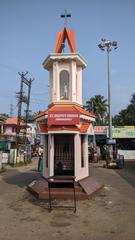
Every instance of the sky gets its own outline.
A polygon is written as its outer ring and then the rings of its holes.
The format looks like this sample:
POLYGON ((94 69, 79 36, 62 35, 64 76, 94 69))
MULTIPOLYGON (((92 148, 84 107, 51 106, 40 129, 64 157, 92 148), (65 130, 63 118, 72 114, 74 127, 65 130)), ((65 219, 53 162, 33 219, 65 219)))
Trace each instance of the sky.
POLYGON ((113 50, 110 54, 110 70, 111 92, 111 107, 112 115, 118 114, 120 110, 124 109, 128 105, 133 93, 135 92, 135 38, 135 1, 133 0, 53 0, 0 0, 0 113, 5 113, 10 114, 11 110, 11 103, 13 106, 13 116, 15 117, 17 113, 17 103, 16 92, 19 92, 20 86, 20 77, 19 73, 28 71, 27 78, 35 79, 32 83, 30 107, 33 113, 46 109, 49 103, 48 98, 49 87, 48 82, 49 76, 47 71, 42 68, 42 63, 49 54, 54 52, 56 33, 64 28, 64 20, 59 16, 66 10, 71 13, 71 17, 68 21, 68 29, 74 29, 75 31, 77 50, 87 61, 87 67, 83 72, 83 105, 89 98, 99 94, 107 98, 107 53, 102 51, 97 47, 103 37, 110 40, 114 40, 118 42, 118 50, 113 50))

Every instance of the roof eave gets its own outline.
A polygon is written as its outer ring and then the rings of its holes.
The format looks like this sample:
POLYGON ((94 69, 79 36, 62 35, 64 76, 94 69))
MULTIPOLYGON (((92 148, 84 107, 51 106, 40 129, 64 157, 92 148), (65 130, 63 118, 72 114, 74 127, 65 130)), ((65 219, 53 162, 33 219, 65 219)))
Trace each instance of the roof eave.
POLYGON ((49 70, 52 66, 53 62, 56 60, 62 60, 60 59, 68 60, 66 59, 74 60, 78 63, 76 64, 83 67, 81 68, 85 68, 87 66, 87 62, 86 61, 80 54, 76 52, 77 53, 55 53, 49 54, 47 58, 43 61, 42 66, 43 64, 44 69, 49 70))
POLYGON ((59 133, 57 134, 62 133, 67 134, 65 133, 69 134, 74 133, 75 134, 79 132, 79 130, 55 130, 57 131, 54 130, 50 131, 52 130, 48 131, 48 133, 52 134, 56 134, 59 133))
POLYGON ((95 118, 91 116, 83 115, 85 114, 80 114, 80 118, 86 120, 93 122, 95 122, 95 118))

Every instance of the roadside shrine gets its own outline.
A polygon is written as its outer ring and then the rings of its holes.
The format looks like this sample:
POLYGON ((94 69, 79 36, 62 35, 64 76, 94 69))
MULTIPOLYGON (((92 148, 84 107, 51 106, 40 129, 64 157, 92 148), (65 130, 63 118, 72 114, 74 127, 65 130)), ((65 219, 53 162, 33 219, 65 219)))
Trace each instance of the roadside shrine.
MULTIPOLYGON (((48 109, 40 113, 36 116, 36 120, 41 136, 41 141, 43 146, 43 177, 45 181, 52 177, 63 176, 71 176, 75 177, 75 182, 79 184, 78 189, 81 185, 83 189, 85 188, 87 194, 92 191, 87 188, 93 180, 89 178, 88 148, 88 135, 93 129, 93 123, 95 120, 95 115, 85 110, 82 105, 82 73, 87 64, 83 57, 77 52, 75 40, 75 34, 74 30, 68 31, 66 26, 64 26, 63 30, 57 33, 55 52, 48 55, 48 57, 43 61, 43 66, 49 73, 50 101, 48 109), (65 52, 64 50, 66 39, 70 52, 65 52)), ((33 187, 32 185, 33 191, 38 191, 38 195, 44 198, 47 196, 45 190, 47 186, 44 181, 44 186, 41 180, 39 184, 41 191, 38 190, 38 182, 33 187)), ((66 186, 63 181, 62 187, 66 186)), ((96 188, 100 187, 96 184, 96 188)))

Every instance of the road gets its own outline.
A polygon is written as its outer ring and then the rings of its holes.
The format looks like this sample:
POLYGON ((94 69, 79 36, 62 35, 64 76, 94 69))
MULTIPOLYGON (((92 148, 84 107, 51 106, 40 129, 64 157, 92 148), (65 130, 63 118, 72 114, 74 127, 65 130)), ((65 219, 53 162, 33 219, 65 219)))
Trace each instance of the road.
MULTIPOLYGON (((102 239, 111 240, 135 240, 135 229, 134 225, 135 221, 135 163, 126 163, 124 169, 120 170, 105 169, 96 164, 90 164, 90 175, 94 177, 105 185, 104 189, 88 200, 77 201, 77 213, 75 214, 72 210, 66 209, 54 209, 50 214, 48 211, 48 206, 46 201, 37 201, 32 195, 27 192, 26 187, 32 180, 41 176, 36 170, 35 171, 37 164, 35 159, 32 164, 28 166, 15 168, 9 168, 4 173, 0 174, 0 240, 21 240, 25 239, 30 240, 38 240, 36 239, 45 240, 52 239, 59 240, 104 240, 102 239)), ((72 202, 68 200, 66 203, 70 205, 72 202)), ((53 204, 59 204, 56 200, 53 204)))

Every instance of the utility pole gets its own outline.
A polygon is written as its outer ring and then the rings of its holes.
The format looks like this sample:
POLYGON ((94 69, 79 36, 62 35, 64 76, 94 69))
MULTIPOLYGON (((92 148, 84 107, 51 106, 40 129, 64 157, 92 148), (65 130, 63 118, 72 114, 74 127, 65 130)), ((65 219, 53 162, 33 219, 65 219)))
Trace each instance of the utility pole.
POLYGON ((29 111, 30 100, 31 86, 33 80, 30 79, 29 81, 26 77, 26 76, 28 73, 27 71, 24 75, 23 71, 21 74, 20 72, 18 73, 21 77, 20 92, 17 93, 18 103, 18 110, 17 123, 16 140, 17 154, 18 156, 19 144, 19 136, 21 128, 24 128, 23 134, 24 140, 23 142, 24 144, 26 150, 27 142, 27 126, 29 113, 30 109, 29 111), (25 113, 26 111, 25 122, 25 126, 21 126, 22 116, 22 104, 24 103, 26 104, 26 108, 25 113), (28 92, 26 95, 23 90, 25 84, 28 88, 28 92))
POLYGON ((14 113, 13 104, 11 102, 10 107, 10 117, 13 118, 14 113))
POLYGON ((27 74, 28 73, 27 71, 24 75, 23 71, 21 74, 20 72, 18 73, 21 77, 20 91, 15 94, 19 95, 17 96, 18 100, 18 108, 17 123, 16 136, 16 140, 17 154, 18 156, 18 150, 19 146, 18 148, 19 140, 20 126, 21 118, 22 104, 23 100, 22 102, 23 98, 23 79, 27 74))
POLYGON ((26 78, 24 83, 28 86, 28 94, 25 100, 26 106, 26 108, 25 113, 26 113, 25 117, 25 121, 26 127, 24 132, 25 144, 26 146, 27 144, 27 125, 29 118, 29 112, 31 112, 30 108, 29 110, 30 103, 30 99, 31 89, 31 85, 33 81, 32 79, 26 81, 26 78))

